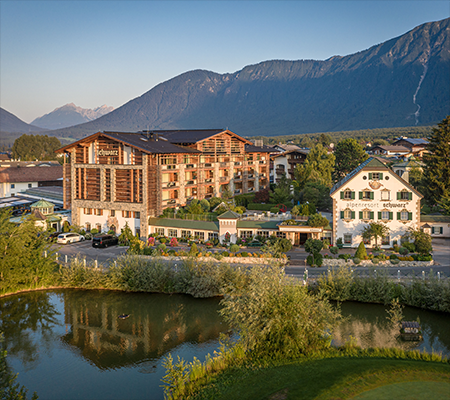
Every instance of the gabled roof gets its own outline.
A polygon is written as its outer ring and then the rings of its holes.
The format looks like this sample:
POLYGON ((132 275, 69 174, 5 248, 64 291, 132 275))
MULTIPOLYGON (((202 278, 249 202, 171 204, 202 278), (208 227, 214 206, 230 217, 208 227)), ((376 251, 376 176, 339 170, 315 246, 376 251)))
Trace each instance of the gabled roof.
POLYGON ((65 146, 57 150, 56 152, 62 152, 79 144, 88 143, 100 137, 106 137, 137 149, 145 153, 149 154, 158 153, 156 154, 173 153, 200 153, 199 151, 188 147, 179 146, 168 141, 163 138, 157 138, 151 139, 150 136, 139 132, 137 133, 115 132, 99 132, 65 146))
POLYGON ((259 152, 264 153, 262 152, 269 153, 270 153, 274 151, 275 150, 271 147, 266 145, 260 146, 256 146, 252 144, 251 145, 247 144, 245 146, 245 151, 248 153, 259 152))
POLYGON ((426 145, 429 143, 427 139, 419 138, 400 138, 393 143, 395 146, 395 143, 402 141, 405 141, 413 145, 426 145))
POLYGON ((45 168, 37 166, 35 167, 13 167, 5 168, 0 170, 0 183, 9 183, 32 182, 44 182, 61 180, 63 177, 63 166, 58 164, 57 166, 45 167, 45 168))
POLYGON ((195 143, 206 139, 221 133, 225 131, 224 129, 202 129, 198 130, 154 130, 148 131, 162 136, 172 143, 195 143))
POLYGON ((298 148, 298 149, 282 152, 283 153, 271 155, 271 158, 283 157, 289 154, 298 153, 302 154, 306 156, 309 154, 310 150, 308 149, 302 149, 298 148))
POLYGON ((399 180, 403 185, 407 187, 422 199, 423 195, 419 192, 412 186, 402 178, 396 174, 375 157, 370 157, 347 175, 333 186, 330 191, 330 195, 334 194, 341 187, 363 170, 376 171, 386 171, 392 172, 392 176, 399 180))
POLYGON ((273 148, 279 148, 286 152, 286 151, 290 151, 302 149, 297 145, 293 144, 276 144, 278 145, 274 145, 273 148))
POLYGON ((408 152, 406 153, 410 152, 410 149, 407 147, 399 145, 378 145, 371 148, 370 151, 372 151, 375 149, 381 149, 385 151, 408 152))
POLYGON ((217 217, 219 219, 239 219, 239 214, 236 213, 232 211, 229 210, 217 217))
POLYGON ((55 205, 54 204, 43 199, 40 200, 32 204, 31 205, 32 208, 48 208, 55 207, 55 205))

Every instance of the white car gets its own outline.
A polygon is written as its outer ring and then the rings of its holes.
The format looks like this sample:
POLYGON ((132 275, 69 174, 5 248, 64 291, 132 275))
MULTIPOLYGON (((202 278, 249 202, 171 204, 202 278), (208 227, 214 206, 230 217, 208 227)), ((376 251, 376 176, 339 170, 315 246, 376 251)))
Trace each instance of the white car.
POLYGON ((65 244, 83 241, 85 240, 85 237, 77 233, 76 233, 70 232, 72 233, 65 233, 58 235, 57 239, 57 243, 61 244, 65 244))

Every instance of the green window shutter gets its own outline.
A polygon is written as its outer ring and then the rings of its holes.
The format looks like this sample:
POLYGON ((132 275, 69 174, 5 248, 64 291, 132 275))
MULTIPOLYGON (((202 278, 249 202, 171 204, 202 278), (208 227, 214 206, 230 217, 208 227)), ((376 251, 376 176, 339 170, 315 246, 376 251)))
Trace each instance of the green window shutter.
POLYGON ((361 210, 359 213, 359 219, 363 219, 363 213, 361 210))
POLYGON ((412 200, 412 192, 409 192, 408 195, 409 200, 412 200))
POLYGON ((374 198, 374 192, 370 192, 370 199, 373 200, 374 198))
POLYGON ((389 212, 389 220, 393 220, 393 212, 389 212))
POLYGON ((351 199, 355 199, 355 193, 353 190, 351 193, 351 199))
POLYGON ((363 193, 361 192, 359 192, 359 198, 361 201, 363 197, 363 193))
POLYGON ((344 219, 344 211, 341 211, 340 214, 340 218, 343 219, 344 219))
POLYGON ((440 229, 440 234, 443 234, 443 227, 438 228, 440 229))
POLYGON ((432 227, 431 229, 431 233, 434 234, 435 232, 435 227, 432 227))
POLYGON ((373 174, 371 173, 369 173, 369 180, 372 180, 373 174))
POLYGON ((412 220, 412 212, 409 212, 408 215, 408 220, 412 220))
POLYGON ((397 200, 400 200, 401 198, 401 192, 397 192, 397 200))
POLYGON ((378 220, 381 220, 382 218, 382 212, 378 212, 378 220))
POLYGON ((379 175, 379 179, 382 180, 383 180, 383 173, 380 173, 379 175))
POLYGON ((344 199, 344 191, 341 191, 340 194, 340 199, 344 199))
POLYGON ((374 212, 370 212, 370 219, 373 220, 374 218, 374 212))
POLYGON ((399 212, 397 212, 397 220, 401 220, 401 213, 399 212))
POLYGON ((355 212, 353 211, 351 211, 351 218, 354 219, 355 219, 355 212))

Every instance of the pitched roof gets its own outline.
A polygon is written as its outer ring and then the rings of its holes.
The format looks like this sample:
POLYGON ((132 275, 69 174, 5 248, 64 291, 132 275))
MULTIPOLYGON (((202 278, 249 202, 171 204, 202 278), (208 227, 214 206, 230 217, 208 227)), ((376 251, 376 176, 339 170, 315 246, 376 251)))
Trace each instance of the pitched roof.
POLYGON ((31 205, 32 208, 50 208, 55 206, 54 204, 43 199, 40 200, 32 204, 31 205))
POLYGON ((433 223, 437 222, 450 223, 450 216, 444 215, 420 215, 420 222, 428 222, 433 223))
POLYGON ((393 143, 394 144, 401 141, 405 141, 413 145, 426 145, 429 143, 427 139, 419 138, 400 138, 393 143))
POLYGON ((217 217, 219 219, 239 219, 239 214, 236 213, 232 211, 229 210, 217 217))
POLYGON ((260 146, 256 146, 252 144, 253 145, 246 144, 245 147, 245 151, 249 153, 256 152, 264 152, 269 153, 274 151, 275 150, 271 147, 266 145, 260 146))
POLYGON ((330 191, 330 196, 335 192, 347 182, 355 176, 362 170, 386 170, 392 172, 392 176, 399 180, 403 184, 418 195, 421 199, 424 196, 419 192, 412 186, 402 178, 393 172, 390 168, 385 165, 378 159, 374 157, 370 157, 347 175, 347 176, 342 179, 333 186, 330 191))
POLYGON ((274 145, 273 148, 278 148, 276 147, 283 149, 283 151, 288 151, 299 150, 301 149, 300 146, 293 144, 276 144, 278 145, 274 145))
POLYGON ((148 223, 149 226, 157 226, 173 228, 191 229, 204 230, 219 231, 219 223, 216 221, 196 221, 180 219, 158 218, 154 218, 150 217, 148 223))
POLYGON ((0 183, 9 183, 32 182, 43 182, 61 180, 63 177, 63 166, 57 165, 58 166, 44 167, 13 167, 5 168, 0 170, 0 183))
POLYGON ((148 131, 162 136, 172 143, 195 143, 206 139, 217 134, 224 132, 224 129, 200 129, 196 130, 154 130, 148 131))
POLYGON ((370 151, 372 151, 375 149, 381 149, 385 151, 407 152, 410 152, 410 150, 408 147, 397 145, 378 145, 371 148, 370 151))

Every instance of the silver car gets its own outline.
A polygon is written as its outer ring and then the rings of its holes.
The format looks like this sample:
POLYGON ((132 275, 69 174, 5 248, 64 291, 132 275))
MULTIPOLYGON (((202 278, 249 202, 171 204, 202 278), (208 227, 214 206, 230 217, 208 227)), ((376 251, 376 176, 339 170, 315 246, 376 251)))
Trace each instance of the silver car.
POLYGON ((71 233, 65 233, 58 235, 57 239, 57 243, 61 244, 65 244, 83 241, 85 240, 85 237, 77 233, 69 232, 71 233))

